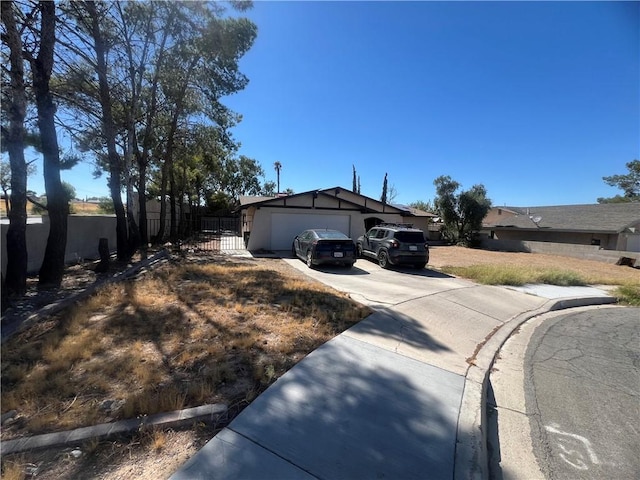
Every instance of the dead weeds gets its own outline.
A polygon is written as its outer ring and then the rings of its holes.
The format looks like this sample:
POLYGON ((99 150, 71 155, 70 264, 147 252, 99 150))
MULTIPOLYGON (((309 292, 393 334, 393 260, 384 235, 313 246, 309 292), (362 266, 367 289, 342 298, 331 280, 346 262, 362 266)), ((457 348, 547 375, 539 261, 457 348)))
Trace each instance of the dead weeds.
MULTIPOLYGON (((108 287, 76 307, 37 324, 2 347, 2 413, 15 408, 19 416, 11 427, 3 426, 2 439, 129 417, 140 413, 196 404, 224 402, 230 405, 230 412, 215 423, 197 423, 186 428, 136 432, 126 437, 3 457, 1 478, 22 478, 35 472, 40 479, 76 478, 121 480, 132 478, 147 480, 167 478, 262 391, 310 351, 367 315, 368 311, 337 292, 320 285, 278 259, 246 259, 204 256, 178 260, 137 280, 108 287)), ((550 255, 496 252, 449 247, 432 247, 430 268, 477 265, 486 263, 563 268, 621 284, 638 281, 637 269, 550 255)), ((71 292, 97 280, 94 272, 81 273, 76 265, 63 283, 71 292)), ((45 305, 51 299, 38 294, 12 309, 21 316, 32 306, 45 305)))
POLYGON ((13 422, 2 429, 2 440, 28 435, 63 430, 211 403, 245 406, 308 353, 365 317, 370 311, 339 293, 298 274, 281 260, 265 259, 222 262, 218 260, 174 261, 148 273, 140 279, 107 285, 90 298, 11 338, 2 348, 2 411, 16 410, 17 415, 13 422))

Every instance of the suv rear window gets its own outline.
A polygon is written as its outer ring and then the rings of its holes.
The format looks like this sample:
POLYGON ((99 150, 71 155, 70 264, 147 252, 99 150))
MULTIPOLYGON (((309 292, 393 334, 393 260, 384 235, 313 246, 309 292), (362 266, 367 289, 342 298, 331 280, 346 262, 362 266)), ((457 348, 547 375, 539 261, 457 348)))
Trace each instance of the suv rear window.
POLYGON ((399 241, 405 243, 425 243, 423 232, 417 231, 400 231, 395 233, 395 238, 399 241))

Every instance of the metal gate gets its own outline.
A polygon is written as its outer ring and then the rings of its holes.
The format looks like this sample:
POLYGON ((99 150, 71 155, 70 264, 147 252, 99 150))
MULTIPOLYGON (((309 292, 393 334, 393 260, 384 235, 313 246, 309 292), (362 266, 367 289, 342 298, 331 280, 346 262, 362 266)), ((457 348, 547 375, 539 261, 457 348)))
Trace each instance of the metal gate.
POLYGON ((242 224, 239 217, 201 217, 200 222, 200 227, 198 236, 200 240, 199 248, 202 250, 223 251, 242 250, 246 249, 245 239, 242 230, 242 224))
MULTIPOLYGON (((179 235, 181 248, 188 248, 197 250, 214 252, 229 251, 246 250, 246 242, 245 237, 248 238, 249 226, 243 223, 239 217, 196 217, 189 221, 183 220, 179 229, 180 233, 179 235)), ((159 222, 159 220, 155 219, 149 221, 149 228, 150 238, 157 234, 159 222)))

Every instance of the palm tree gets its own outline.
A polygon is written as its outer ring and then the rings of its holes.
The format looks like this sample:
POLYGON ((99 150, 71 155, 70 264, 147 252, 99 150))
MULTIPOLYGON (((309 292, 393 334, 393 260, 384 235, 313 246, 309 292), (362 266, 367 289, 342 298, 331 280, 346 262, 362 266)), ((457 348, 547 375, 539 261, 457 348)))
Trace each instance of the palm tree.
POLYGON ((279 194, 280 192, 280 172, 282 168, 282 164, 278 161, 277 160, 274 164, 274 168, 275 168, 277 175, 277 192, 275 193, 279 194))

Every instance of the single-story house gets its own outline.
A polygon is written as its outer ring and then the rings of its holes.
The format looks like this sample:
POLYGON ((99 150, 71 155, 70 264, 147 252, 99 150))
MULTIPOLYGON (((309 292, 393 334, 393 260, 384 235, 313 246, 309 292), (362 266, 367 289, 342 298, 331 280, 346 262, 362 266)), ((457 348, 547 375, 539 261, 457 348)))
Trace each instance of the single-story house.
POLYGON ((553 249, 558 253, 567 254, 572 250, 582 252, 590 250, 624 252, 640 252, 640 203, 623 203, 576 205, 529 207, 493 207, 483 220, 482 236, 483 248, 522 251, 543 251, 553 249))
POLYGON ((295 236, 305 230, 312 228, 326 228, 339 230, 355 239, 374 226, 383 222, 408 223, 423 230, 428 236, 428 226, 434 214, 418 211, 404 206, 385 203, 341 187, 327 188, 289 195, 280 195, 273 197, 255 197, 244 196, 239 199, 243 233, 248 250, 290 250, 295 236))

